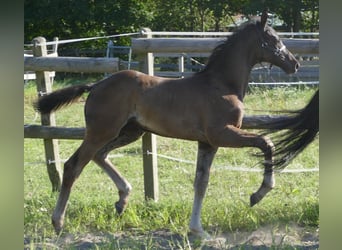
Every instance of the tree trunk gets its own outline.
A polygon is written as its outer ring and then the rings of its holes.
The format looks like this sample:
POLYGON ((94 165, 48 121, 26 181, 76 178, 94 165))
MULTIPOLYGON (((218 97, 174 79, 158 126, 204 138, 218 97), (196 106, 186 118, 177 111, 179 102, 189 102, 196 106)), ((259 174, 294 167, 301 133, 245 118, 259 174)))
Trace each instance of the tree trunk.
POLYGON ((215 32, 219 32, 220 30, 220 19, 216 18, 215 21, 215 32))
POLYGON ((301 16, 300 9, 294 9, 292 14, 293 18, 293 22, 292 29, 293 32, 299 32, 301 27, 301 16))

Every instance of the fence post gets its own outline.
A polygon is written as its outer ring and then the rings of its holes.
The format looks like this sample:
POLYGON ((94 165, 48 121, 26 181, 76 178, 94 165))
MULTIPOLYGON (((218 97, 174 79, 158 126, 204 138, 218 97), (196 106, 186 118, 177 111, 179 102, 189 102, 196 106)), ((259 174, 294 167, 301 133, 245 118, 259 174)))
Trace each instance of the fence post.
MULTIPOLYGON (((146 132, 142 138, 143 162, 144 175, 144 179, 145 199, 153 199, 154 201, 158 201, 159 197, 158 174, 157 159, 157 154, 156 135, 148 132, 146 132)), ((139 69, 140 71, 150 75, 154 75, 154 59, 152 53, 146 53, 144 54, 138 55, 139 65, 139 69)), ((143 28, 141 31, 142 36, 146 38, 150 38, 152 37, 150 28, 143 28)))
MULTIPOLYGON (((59 191, 61 186, 61 169, 60 164, 59 153, 58 140, 54 139, 44 139, 45 158, 46 158, 47 169, 52 186, 52 192, 59 191)), ((36 83, 38 95, 39 96, 43 95, 52 91, 52 86, 49 74, 49 72, 37 71, 36 74, 36 83)), ((47 56, 46 40, 42 37, 38 37, 33 40, 33 56, 38 57, 47 56)), ((54 114, 49 114, 45 115, 41 115, 41 125, 56 126, 55 118, 54 114)))
POLYGON ((55 42, 52 46, 52 53, 57 53, 58 45, 59 38, 58 37, 54 37, 53 40, 55 42))
POLYGON ((178 69, 180 73, 180 78, 184 78, 184 54, 183 54, 179 56, 178 61, 178 69))

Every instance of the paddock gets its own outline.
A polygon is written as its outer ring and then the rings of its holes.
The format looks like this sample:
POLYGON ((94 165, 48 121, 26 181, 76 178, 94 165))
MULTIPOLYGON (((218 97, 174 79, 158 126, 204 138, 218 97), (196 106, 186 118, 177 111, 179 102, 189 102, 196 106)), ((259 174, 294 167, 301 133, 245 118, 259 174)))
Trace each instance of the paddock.
MULTIPOLYGON (((158 249, 158 239, 163 239, 164 250, 177 239, 181 247, 186 240, 186 232, 192 200, 197 143, 161 137, 157 136, 158 181, 159 187, 159 202, 145 201, 141 139, 135 143, 111 152, 109 159, 122 171, 133 187, 129 208, 123 216, 116 216, 113 205, 118 191, 109 178, 93 162, 88 165, 74 186, 67 217, 69 223, 59 240, 70 239, 64 237, 76 237, 67 243, 80 247, 81 239, 84 246, 94 245, 94 247, 113 248, 120 244, 121 248, 136 248, 149 242, 158 249)), ((223 247, 229 244, 242 244, 252 236, 263 240, 265 234, 273 235, 274 239, 284 239, 283 245, 292 243, 298 246, 318 245, 318 236, 316 241, 307 237, 300 244, 297 240, 303 235, 296 227, 297 223, 304 226, 305 232, 313 232, 313 236, 318 234, 318 203, 319 199, 318 140, 311 145, 289 166, 285 170, 289 172, 277 173, 277 186, 262 204, 249 209, 248 198, 262 177, 262 166, 256 166, 248 150, 220 148, 213 164, 207 198, 203 208, 204 224, 214 236, 217 244, 219 239, 223 247), (236 235, 236 241, 230 238, 236 235), (287 231, 280 230, 286 226, 287 231)), ((51 212, 56 201, 56 195, 51 193, 51 186, 45 166, 43 139, 24 139, 25 158, 24 165, 25 242, 37 245, 63 243, 57 240, 51 225, 51 212), (47 239, 35 243, 36 235, 44 230, 47 239)), ((258 93, 251 93, 246 96, 246 108, 259 109, 263 107, 277 108, 280 101, 286 101, 285 109, 290 107, 295 100, 299 100, 294 108, 302 107, 317 87, 284 86, 286 96, 279 95, 282 88, 276 87, 271 90, 263 87, 251 86, 258 93), (253 100, 262 93, 265 97, 264 104, 254 105, 253 100), (305 97, 302 92, 309 92, 305 97), (272 97, 276 100, 271 103, 272 97)), ((59 126, 82 128, 83 100, 58 112, 56 121, 59 126)), ((80 144, 81 140, 59 139, 60 160, 62 164, 80 144)), ((31 107, 26 114, 25 121, 32 121, 36 116, 31 107)), ((29 84, 29 95, 35 97, 34 84, 29 84)), ((34 123, 39 125, 39 116, 34 123)), ((278 240, 271 243, 266 244, 278 244, 278 240)), ((254 112, 258 114, 264 114, 264 112, 254 112)), ((33 99, 27 98, 27 102, 33 99)))

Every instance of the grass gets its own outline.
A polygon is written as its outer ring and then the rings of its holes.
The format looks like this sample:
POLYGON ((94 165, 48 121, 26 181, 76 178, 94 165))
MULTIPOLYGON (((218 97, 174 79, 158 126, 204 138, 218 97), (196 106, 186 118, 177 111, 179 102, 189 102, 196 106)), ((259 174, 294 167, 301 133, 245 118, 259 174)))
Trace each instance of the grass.
MULTIPOLYGON (((158 203, 145 201, 144 196, 141 140, 134 143, 112 152, 111 159, 120 171, 133 186, 133 190, 128 208, 122 216, 117 216, 113 205, 117 198, 117 189, 106 174, 92 162, 87 166, 75 184, 70 196, 63 234, 108 233, 139 235, 147 235, 151 232, 163 230, 183 236, 181 244, 185 249, 188 243, 187 233, 193 198, 193 182, 195 174, 195 165, 158 158, 158 166, 160 199, 158 203)), ((296 223, 308 227, 319 227, 319 176, 317 172, 293 173, 276 174, 276 187, 259 204, 252 208, 249 207, 249 196, 260 186, 263 173, 227 171, 224 166, 238 166, 251 167, 256 165, 259 160, 249 155, 254 150, 220 148, 214 161, 209 185, 203 206, 202 221, 204 228, 212 234, 254 230, 264 225, 296 223)), ((38 244, 55 237, 50 218, 58 195, 51 192, 51 187, 45 165, 43 143, 40 139, 24 139, 24 237, 32 240, 28 247, 32 249, 38 244)), ((304 106, 316 90, 315 87, 302 87, 277 87, 270 89, 263 87, 251 87, 245 99, 246 114, 265 114, 272 110, 296 109, 304 106)), ((197 143, 158 137, 157 142, 159 154, 195 161, 196 157, 197 143)), ((83 109, 84 101, 56 112, 57 125, 73 127, 84 126, 83 109)), ((318 140, 316 140, 287 167, 290 168, 315 168, 319 166, 318 140)), ((40 124, 38 119, 31 105, 36 97, 36 89, 32 82, 25 86, 25 97, 24 116, 25 124, 40 124)), ((82 141, 59 140, 61 159, 67 159, 76 149, 82 141)), ((155 243, 150 235, 135 243, 148 249, 155 243)), ((110 247, 118 249, 127 248, 127 242, 118 248, 120 241, 110 242, 103 248, 110 247)), ((55 82, 54 89, 64 87, 69 84, 75 84, 75 79, 62 82, 55 82)), ((176 244, 170 239, 169 244, 176 244)), ((92 79, 85 82, 97 80, 92 79)))

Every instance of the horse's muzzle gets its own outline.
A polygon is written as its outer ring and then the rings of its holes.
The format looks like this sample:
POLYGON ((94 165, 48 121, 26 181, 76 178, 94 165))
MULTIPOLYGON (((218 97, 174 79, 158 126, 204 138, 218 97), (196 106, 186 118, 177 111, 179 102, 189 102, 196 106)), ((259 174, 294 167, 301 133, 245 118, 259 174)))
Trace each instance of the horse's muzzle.
POLYGON ((287 65, 286 66, 282 65, 282 67, 279 67, 287 74, 293 74, 297 72, 300 66, 300 64, 298 63, 287 63, 287 65))
POLYGON ((295 65, 295 72, 294 72, 295 74, 298 70, 300 66, 300 63, 298 61, 295 65))
POLYGON ((300 64, 296 58, 289 52, 290 53, 286 56, 288 57, 286 61, 287 61, 287 67, 282 69, 288 74, 292 74, 297 72, 300 66, 300 64))

